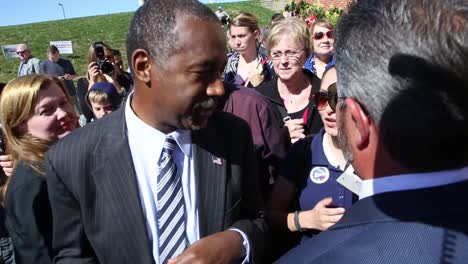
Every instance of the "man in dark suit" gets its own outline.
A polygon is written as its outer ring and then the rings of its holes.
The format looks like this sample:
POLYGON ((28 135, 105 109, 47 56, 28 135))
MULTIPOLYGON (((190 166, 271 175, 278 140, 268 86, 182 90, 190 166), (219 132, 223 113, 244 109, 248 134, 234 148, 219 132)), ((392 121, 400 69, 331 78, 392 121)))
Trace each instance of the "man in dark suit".
POLYGON ((245 121, 223 112, 215 112, 216 99, 224 94, 220 73, 226 60, 224 34, 218 19, 210 9, 197 1, 187 0, 150 0, 137 10, 131 23, 127 38, 127 51, 135 82, 135 89, 121 109, 79 130, 52 147, 47 155, 49 192, 54 223, 53 246, 56 251, 55 263, 225 263, 260 260, 263 245, 264 221, 258 217, 262 206, 257 177, 251 134, 245 121))
POLYGON ((340 135, 347 159, 352 162, 356 173, 363 180, 355 185, 361 199, 351 207, 337 224, 287 253, 276 263, 467 263, 468 257, 468 166, 468 63, 468 2, 455 0, 360 0, 353 4, 338 24, 336 48, 338 77, 338 98, 337 113, 340 135))

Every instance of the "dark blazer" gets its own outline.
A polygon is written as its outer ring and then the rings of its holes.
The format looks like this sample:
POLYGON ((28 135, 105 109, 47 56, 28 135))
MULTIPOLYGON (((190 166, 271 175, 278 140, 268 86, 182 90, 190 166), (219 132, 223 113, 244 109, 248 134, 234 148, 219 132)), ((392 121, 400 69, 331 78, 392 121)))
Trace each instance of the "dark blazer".
POLYGON ((286 254, 276 263, 367 263, 371 264, 390 263, 398 264, 405 263, 417 264, 446 263, 467 263, 468 257, 468 205, 467 200, 468 180, 461 183, 432 188, 385 193, 365 198, 354 204, 337 224, 326 231, 303 243, 286 254))
POLYGON ((13 243, 16 263, 37 263, 41 264, 46 263, 51 263, 52 251, 52 216, 47 193, 47 189, 45 177, 40 175, 30 167, 23 162, 19 162, 9 183, 6 195, 6 226, 13 243))
MULTIPOLYGON (((47 173, 50 198, 54 221, 53 245, 57 253, 55 263, 153 263, 152 251, 143 210, 139 195, 136 177, 126 133, 124 113, 125 106, 105 117, 79 129, 56 144, 49 150, 46 156, 48 167, 47 173)), ((195 168, 199 217, 199 228, 201 237, 231 228, 237 228, 245 232, 250 239, 254 259, 260 259, 263 243, 264 221, 259 218, 259 212, 263 206, 260 196, 251 136, 245 121, 226 113, 218 112, 213 115, 206 128, 192 133, 193 156, 195 168), (221 159, 221 165, 217 161, 217 157, 221 159)))

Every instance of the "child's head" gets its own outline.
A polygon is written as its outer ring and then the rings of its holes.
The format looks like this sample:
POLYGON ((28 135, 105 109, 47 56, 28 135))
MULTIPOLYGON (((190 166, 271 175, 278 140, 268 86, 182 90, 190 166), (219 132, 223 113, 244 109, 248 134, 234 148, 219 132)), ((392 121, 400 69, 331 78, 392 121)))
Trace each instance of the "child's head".
POLYGON ((95 117, 99 119, 108 114, 109 114, 115 110, 120 106, 120 96, 117 92, 116 88, 112 83, 104 82, 98 82, 93 85, 88 92, 87 99, 88 103, 92 110, 95 117))

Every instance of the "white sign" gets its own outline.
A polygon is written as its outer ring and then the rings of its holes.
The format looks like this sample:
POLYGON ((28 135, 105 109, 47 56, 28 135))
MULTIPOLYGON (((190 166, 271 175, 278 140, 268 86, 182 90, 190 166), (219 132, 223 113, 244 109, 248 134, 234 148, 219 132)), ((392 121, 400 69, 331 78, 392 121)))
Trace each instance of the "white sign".
POLYGON ((20 44, 13 44, 11 45, 5 45, 1 46, 3 51, 4 56, 8 59, 13 58, 17 58, 19 57, 17 53, 16 52, 16 47, 20 44))
POLYGON ((61 54, 73 54, 72 42, 70 41, 50 41, 50 45, 55 45, 58 49, 61 54))

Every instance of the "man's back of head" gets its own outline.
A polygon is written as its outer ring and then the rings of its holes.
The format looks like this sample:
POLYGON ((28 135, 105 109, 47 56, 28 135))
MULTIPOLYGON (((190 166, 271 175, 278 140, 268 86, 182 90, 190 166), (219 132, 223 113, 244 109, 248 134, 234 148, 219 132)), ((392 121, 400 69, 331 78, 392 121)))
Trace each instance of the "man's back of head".
POLYGON ((338 22, 335 46, 338 76, 337 86, 338 90, 337 107, 338 133, 346 159, 351 160, 355 172, 363 181, 356 180, 346 172, 337 180, 354 187, 360 199, 349 208, 338 222, 322 233, 303 242, 281 259, 278 263, 376 263, 384 264, 411 263, 466 263, 468 256, 468 206, 466 202, 468 183, 468 103, 468 4, 467 0, 357 0, 338 22))
MULTIPOLYGON (((434 171, 459 168, 468 165, 468 103, 468 24, 468 2, 464 0, 361 0, 354 4, 338 24, 336 45, 339 91, 339 96, 343 98, 351 98, 359 104, 363 111, 377 126, 381 144, 394 162, 408 172, 434 171), (356 68, 356 63, 363 66, 356 68)), ((348 108, 344 102, 340 109, 344 113, 348 108)), ((378 164, 375 166, 388 166, 388 164, 378 164)))

